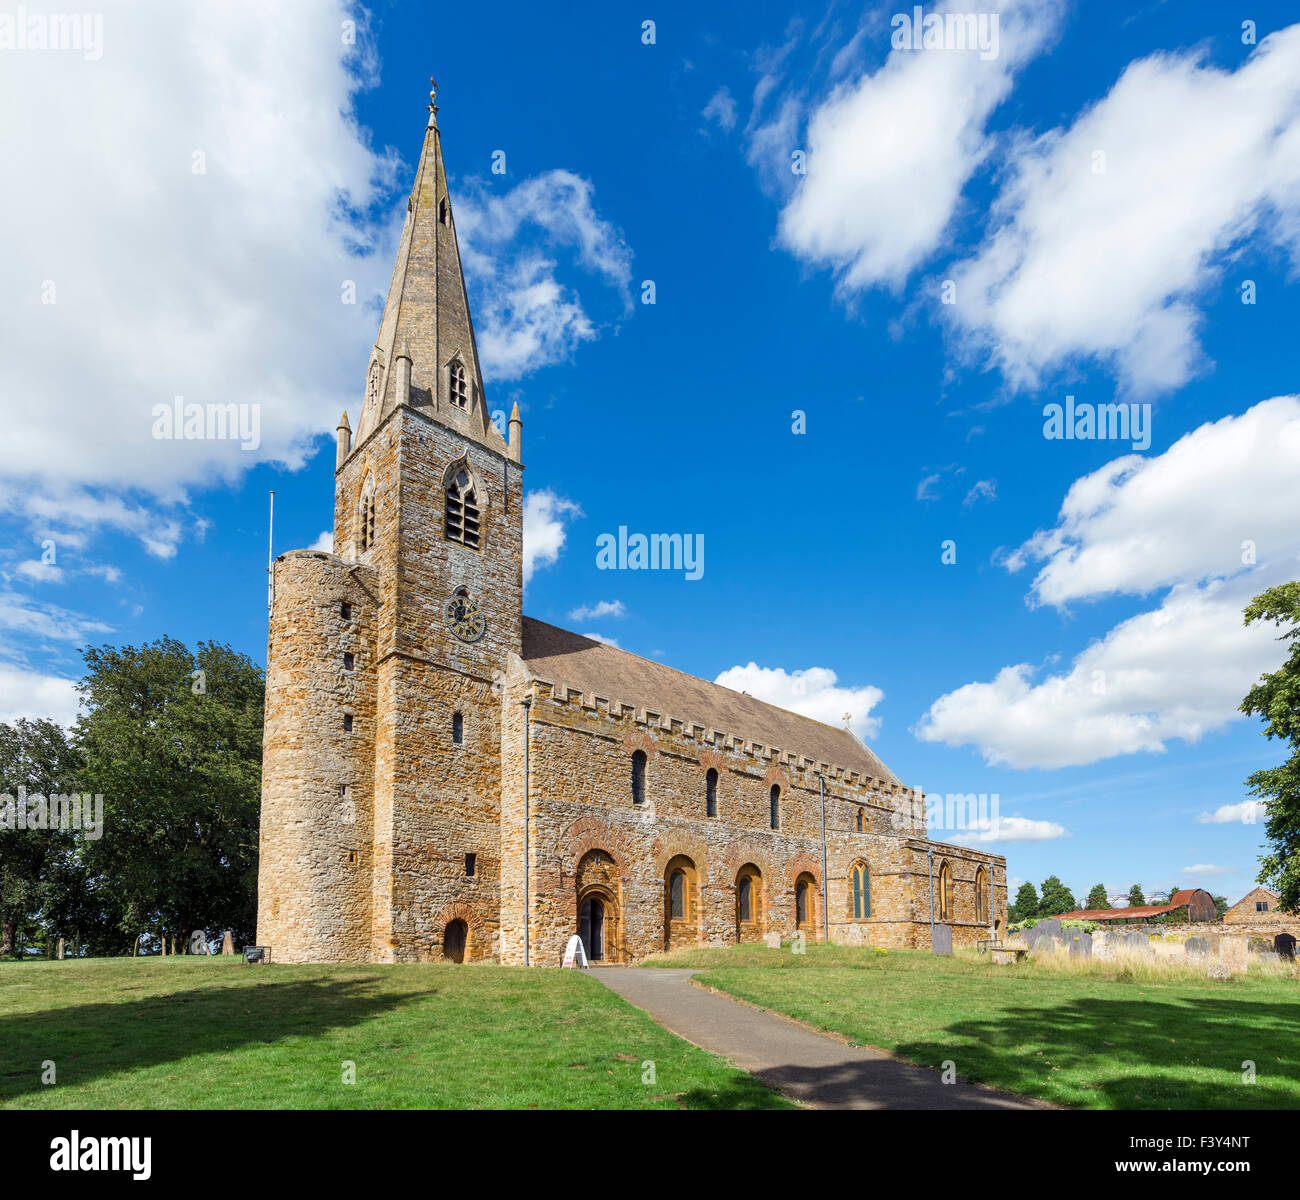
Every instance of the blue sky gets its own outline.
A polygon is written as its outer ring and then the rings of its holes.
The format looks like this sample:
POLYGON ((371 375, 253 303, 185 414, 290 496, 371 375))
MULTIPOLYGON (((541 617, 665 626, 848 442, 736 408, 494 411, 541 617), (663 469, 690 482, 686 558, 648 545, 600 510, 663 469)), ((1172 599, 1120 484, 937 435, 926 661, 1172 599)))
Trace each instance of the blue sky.
POLYGON ((999 828, 935 832, 1005 853, 1012 883, 1058 873, 1071 888, 1202 886, 1236 899, 1252 884, 1263 826, 1241 821, 1245 775, 1279 757, 1235 708, 1251 681, 1283 658, 1270 632, 1240 627, 1248 596, 1297 575, 1300 423, 1293 369, 1300 242, 1300 35, 1283 4, 1257 4, 1253 36, 1216 4, 999 3, 997 52, 891 46, 899 5, 697 6, 441 9, 415 4, 285 6, 105 5, 97 49, 5 50, 3 117, 25 189, 0 201, 6 273, 0 516, 0 716, 72 713, 68 686, 84 643, 219 639, 265 661, 267 492, 276 489, 276 552, 317 543, 332 522, 332 430, 341 407, 355 417, 425 115, 431 72, 492 409, 522 408, 529 501, 527 613, 839 723, 843 712, 903 781, 931 792, 998 795, 999 828), (704 576, 596 569, 596 537, 619 529, 703 536, 704 576), (257 405, 259 443, 156 438, 155 405, 184 401, 257 405), (1149 404, 1151 442, 1044 438, 1044 405, 1149 404))

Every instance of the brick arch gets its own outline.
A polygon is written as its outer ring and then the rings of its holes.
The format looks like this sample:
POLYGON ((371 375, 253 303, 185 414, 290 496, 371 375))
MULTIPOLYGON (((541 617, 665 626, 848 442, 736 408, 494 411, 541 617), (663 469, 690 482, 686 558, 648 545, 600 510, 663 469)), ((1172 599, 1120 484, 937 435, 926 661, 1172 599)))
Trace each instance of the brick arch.
POLYGON ((638 749, 643 751, 646 755, 648 760, 652 761, 660 755, 660 747, 645 729, 631 729, 623 736, 622 745, 629 756, 638 749))
POLYGON ((470 946, 474 953, 466 958, 479 959, 490 956, 492 949, 483 920, 469 904, 459 901, 446 905, 433 919, 433 928, 439 940, 439 945, 448 924, 457 919, 464 920, 469 929, 472 939, 470 946))
POLYGON ((780 786, 783 799, 791 790, 791 785, 788 775, 784 770, 774 763, 763 776, 763 784, 770 789, 771 785, 776 784, 780 786))
POLYGON ((651 847, 651 860, 654 866, 655 877, 660 879, 664 877, 669 862, 675 857, 684 856, 692 860, 701 882, 708 879, 709 851, 702 841, 689 835, 674 834, 666 838, 655 839, 651 847))
POLYGON ((742 843, 733 847, 724 858, 718 861, 718 876, 710 881, 720 886, 734 888, 737 874, 746 863, 752 863, 759 868, 767 887, 772 887, 777 881, 778 877, 771 867, 766 853, 753 843, 746 844, 742 843))
POLYGON ((701 768, 707 773, 708 768, 717 770, 720 776, 726 768, 726 759, 715 749, 704 750, 699 756, 698 761, 701 768))
POLYGON ((613 858, 620 875, 626 875, 629 863, 635 856, 634 849, 623 832, 612 827, 606 818, 595 816, 584 816, 574 821, 567 831, 561 832, 556 841, 556 850, 563 856, 571 856, 573 871, 585 855, 593 850, 602 850, 613 858))
POLYGON ((821 860, 805 851, 799 851, 789 861, 786 867, 786 879, 789 890, 793 893, 799 876, 804 873, 811 875, 819 891, 822 884, 821 860))

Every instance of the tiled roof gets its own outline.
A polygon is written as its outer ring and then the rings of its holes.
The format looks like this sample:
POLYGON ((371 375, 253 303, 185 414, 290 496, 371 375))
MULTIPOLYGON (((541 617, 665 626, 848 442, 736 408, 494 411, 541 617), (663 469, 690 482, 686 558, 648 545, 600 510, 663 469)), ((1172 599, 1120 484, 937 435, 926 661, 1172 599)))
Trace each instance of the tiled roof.
POLYGON ((1190 903, 1196 889, 1187 889, 1175 893, 1168 904, 1136 906, 1112 909, 1080 910, 1061 914, 1055 919, 1071 919, 1094 920, 1129 919, 1161 915, 1183 907, 1190 903))
POLYGON ((847 729, 836 728, 716 684, 526 616, 523 620, 523 659, 533 677, 697 724, 848 770, 854 770, 887 783, 899 783, 895 775, 847 729))

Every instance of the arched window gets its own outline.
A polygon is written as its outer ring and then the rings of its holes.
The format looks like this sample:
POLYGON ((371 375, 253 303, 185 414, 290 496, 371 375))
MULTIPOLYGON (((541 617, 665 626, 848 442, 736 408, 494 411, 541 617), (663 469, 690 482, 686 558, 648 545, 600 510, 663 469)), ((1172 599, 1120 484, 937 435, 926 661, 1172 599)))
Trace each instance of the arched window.
POLYGON ((670 879, 670 918, 674 920, 684 920, 686 916, 686 877, 684 871, 679 869, 673 872, 670 879))
POLYGON ((809 889, 807 883, 801 880, 796 886, 796 926, 802 926, 808 922, 808 911, 809 889))
POLYGON ((375 534, 376 489, 373 475, 368 473, 363 484, 358 511, 359 524, 358 543, 360 552, 364 553, 374 545, 375 534))
POLYGON ((633 803, 637 805, 643 804, 645 799, 645 782, 647 757, 644 751, 638 750, 632 754, 632 795, 633 803))
POLYGON ((941 866, 939 876, 938 897, 939 921, 947 921, 952 919, 952 872, 948 863, 944 862, 941 866))
POLYGON ((449 367, 449 391, 451 403, 458 408, 464 409, 468 408, 468 389, 466 373, 463 364, 457 360, 452 362, 449 367))
POLYGON ((864 832, 864 810, 859 806, 856 813, 856 832, 864 832))
POLYGON ((452 736, 453 744, 462 746, 464 738, 464 718, 462 712, 457 712, 453 714, 452 727, 452 736))
POLYGON ((480 527, 479 501, 474 481, 467 468, 462 464, 450 473, 446 486, 446 497, 444 531, 447 539, 475 549, 479 549, 480 527))
POLYGON ((981 924, 987 923, 989 919, 988 888, 988 877, 986 869, 981 866, 976 872, 975 889, 976 921, 981 924))
POLYGON ((852 865, 850 876, 852 901, 852 914, 855 919, 865 919, 870 917, 870 887, 869 872, 867 866, 860 861, 852 865))
POLYGON ((777 831, 780 827, 780 787, 777 785, 772 785, 770 792, 770 828, 777 831))
POLYGON ((710 768, 706 774, 706 817, 717 817, 717 795, 718 773, 716 769, 710 768))
POLYGON ((744 875, 739 882, 737 896, 737 909, 739 921, 743 923, 753 922, 753 913, 752 878, 744 875))

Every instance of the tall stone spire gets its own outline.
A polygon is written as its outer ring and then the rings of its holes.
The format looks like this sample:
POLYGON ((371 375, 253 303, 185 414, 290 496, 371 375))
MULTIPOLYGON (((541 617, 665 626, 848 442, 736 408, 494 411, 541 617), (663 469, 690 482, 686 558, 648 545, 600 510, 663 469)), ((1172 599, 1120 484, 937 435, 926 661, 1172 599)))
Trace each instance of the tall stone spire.
POLYGON ((390 413, 405 403, 472 440, 514 460, 507 442, 493 424, 488 411, 460 259, 437 122, 436 84, 432 80, 424 140, 380 329, 368 365, 361 413, 352 446, 359 449, 390 413))

